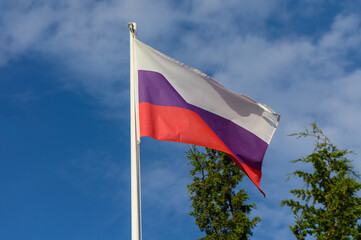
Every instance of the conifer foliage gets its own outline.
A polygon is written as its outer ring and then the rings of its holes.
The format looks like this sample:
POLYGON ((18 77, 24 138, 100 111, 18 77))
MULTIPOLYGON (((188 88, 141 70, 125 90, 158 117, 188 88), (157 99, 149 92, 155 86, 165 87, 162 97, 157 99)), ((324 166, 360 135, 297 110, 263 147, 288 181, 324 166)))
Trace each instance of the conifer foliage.
POLYGON ((358 192, 361 188, 361 184, 359 183, 360 175, 355 172, 351 162, 346 156, 352 152, 346 149, 342 150, 337 148, 317 126, 316 123, 312 123, 310 130, 306 128, 305 132, 292 134, 298 138, 305 137, 311 137, 315 138, 315 147, 311 154, 291 162, 296 163, 303 163, 312 166, 312 170, 307 171, 297 170, 289 175, 299 177, 304 182, 304 186, 299 189, 293 189, 289 192, 296 198, 282 201, 280 206, 287 206, 292 210, 295 220, 295 224, 289 228, 298 239, 306 239, 307 235, 320 240, 327 239, 361 239, 361 228, 360 224, 361 214, 361 199, 358 195, 358 192))
POLYGON ((238 184, 241 182, 244 175, 232 160, 225 153, 206 148, 206 152, 200 152, 195 145, 190 147, 187 153, 187 158, 190 159, 189 165, 193 166, 190 173, 193 179, 192 183, 187 186, 192 204, 193 210, 189 214, 196 218, 196 223, 201 231, 206 233, 206 236, 199 239, 206 240, 215 239, 224 240, 248 239, 252 234, 252 230, 261 219, 257 217, 250 219, 249 215, 251 211, 255 207, 255 203, 245 203, 248 199, 247 192, 243 189, 239 189, 238 184))

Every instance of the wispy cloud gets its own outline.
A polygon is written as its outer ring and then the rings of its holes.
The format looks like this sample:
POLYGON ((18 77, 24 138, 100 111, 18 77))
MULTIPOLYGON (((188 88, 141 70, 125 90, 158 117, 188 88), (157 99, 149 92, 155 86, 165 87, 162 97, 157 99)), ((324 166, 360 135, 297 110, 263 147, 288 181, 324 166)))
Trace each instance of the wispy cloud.
POLYGON ((263 221, 259 223, 257 227, 254 229, 254 233, 255 239, 260 239, 258 240, 265 239, 271 240, 286 239, 293 239, 291 231, 289 230, 287 226, 292 224, 293 219, 289 214, 288 209, 284 209, 278 208, 274 206, 267 206, 267 204, 261 204, 257 210, 255 210, 253 214, 260 216, 264 219, 266 218, 267 221, 263 221))
POLYGON ((189 181, 189 168, 186 164, 187 162, 183 157, 178 159, 173 159, 170 161, 153 161, 142 168, 143 173, 142 180, 143 189, 142 194, 147 201, 143 204, 148 208, 156 208, 162 213, 176 212, 176 214, 187 214, 190 204, 187 193, 186 185, 189 181))

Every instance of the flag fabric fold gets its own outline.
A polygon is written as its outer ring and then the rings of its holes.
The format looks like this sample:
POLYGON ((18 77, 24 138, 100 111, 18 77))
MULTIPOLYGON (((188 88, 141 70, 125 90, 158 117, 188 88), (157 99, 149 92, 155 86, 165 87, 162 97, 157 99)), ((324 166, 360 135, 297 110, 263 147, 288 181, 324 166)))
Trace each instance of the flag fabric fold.
POLYGON ((163 54, 140 41, 135 38, 135 59, 137 75, 139 121, 140 137, 149 136, 158 140, 172 141, 198 145, 222 151, 228 154, 237 165, 251 180, 263 194, 260 185, 262 164, 265 153, 278 124, 280 116, 267 106, 257 102, 243 95, 235 93, 227 89, 203 73, 163 54))

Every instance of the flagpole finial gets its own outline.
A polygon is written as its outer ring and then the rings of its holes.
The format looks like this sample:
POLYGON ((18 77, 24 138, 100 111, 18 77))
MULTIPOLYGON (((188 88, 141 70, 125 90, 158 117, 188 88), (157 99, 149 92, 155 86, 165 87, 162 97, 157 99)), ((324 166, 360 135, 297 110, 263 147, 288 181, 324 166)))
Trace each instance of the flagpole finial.
POLYGON ((128 23, 128 25, 130 32, 133 37, 137 37, 137 24, 135 22, 132 22, 128 23))

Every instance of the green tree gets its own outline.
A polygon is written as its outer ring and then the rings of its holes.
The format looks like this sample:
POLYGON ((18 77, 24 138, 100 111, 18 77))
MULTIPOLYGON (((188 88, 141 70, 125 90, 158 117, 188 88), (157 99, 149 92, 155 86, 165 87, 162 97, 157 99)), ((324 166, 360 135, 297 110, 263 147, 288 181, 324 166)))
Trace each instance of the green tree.
POLYGON ((249 215, 252 209, 256 207, 254 203, 245 203, 248 198, 247 192, 242 189, 235 192, 235 189, 242 179, 244 175, 232 160, 225 153, 207 148, 205 153, 199 151, 196 146, 190 146, 186 157, 191 160, 188 164, 192 166, 190 174, 193 178, 193 182, 187 186, 193 209, 189 214, 196 218, 196 223, 201 231, 206 233, 206 236, 200 239, 206 240, 221 239, 233 240, 240 239, 248 239, 252 234, 252 230, 261 219, 257 216, 250 220, 249 215))
POLYGON ((342 150, 338 149, 317 126, 316 123, 312 123, 310 131, 306 128, 305 132, 291 134, 291 136, 304 137, 311 137, 315 138, 315 146, 312 154, 293 161, 293 163, 302 163, 312 165, 313 170, 307 171, 297 170, 288 176, 296 176, 302 179, 304 186, 299 189, 293 189, 289 192, 294 195, 299 201, 292 199, 285 200, 281 202, 281 206, 289 206, 293 213, 295 218, 295 225, 289 227, 297 239, 304 239, 308 236, 316 237, 318 239, 361 239, 361 229, 360 225, 361 211, 361 199, 357 193, 361 188, 361 184, 357 181, 361 176, 355 172, 351 162, 346 156, 352 152, 346 149, 342 150))

